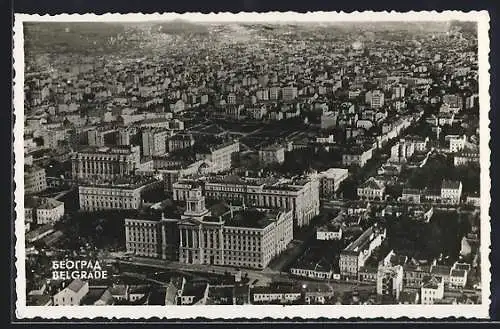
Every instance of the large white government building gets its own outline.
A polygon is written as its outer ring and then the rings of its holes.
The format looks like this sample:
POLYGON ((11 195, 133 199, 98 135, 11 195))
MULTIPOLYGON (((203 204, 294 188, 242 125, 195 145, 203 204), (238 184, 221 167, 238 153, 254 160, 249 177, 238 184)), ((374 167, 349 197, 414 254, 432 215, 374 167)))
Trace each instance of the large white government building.
POLYGON ((205 198, 202 193, 201 186, 190 190, 186 199, 186 210, 180 219, 143 220, 139 219, 125 219, 127 251, 133 252, 137 255, 166 258, 166 246, 178 245, 178 260, 183 263, 225 265, 262 269, 266 267, 271 260, 282 252, 293 239, 293 215, 291 210, 266 210, 242 207, 233 207, 219 215, 214 215, 205 206, 205 198), (177 226, 176 230, 172 225, 167 229, 166 223, 169 221, 177 226))
POLYGON ((162 214, 157 217, 152 216, 137 218, 129 218, 125 219, 125 226, 126 246, 127 252, 131 252, 138 256, 166 259, 176 261, 178 260, 179 238, 178 222, 181 217, 171 216, 173 218, 167 218, 162 214))
POLYGON ((173 199, 181 201, 185 199, 190 189, 202 183, 206 198, 208 199, 234 201, 243 202, 248 205, 254 207, 282 209, 293 211, 294 223, 297 227, 307 226, 311 219, 319 214, 320 201, 319 196, 319 180, 316 174, 311 176, 291 179, 281 179, 265 178, 267 179, 230 176, 213 176, 195 180, 183 179, 173 184, 173 199))

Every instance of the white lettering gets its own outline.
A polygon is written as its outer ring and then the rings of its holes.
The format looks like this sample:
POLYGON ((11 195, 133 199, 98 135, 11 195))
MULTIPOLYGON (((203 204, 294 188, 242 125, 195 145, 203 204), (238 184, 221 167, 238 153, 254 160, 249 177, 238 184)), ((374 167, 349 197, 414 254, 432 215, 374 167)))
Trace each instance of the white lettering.
POLYGON ((107 271, 103 270, 101 264, 96 260, 95 262, 91 260, 63 260, 61 261, 52 261, 52 279, 55 280, 81 279, 85 280, 94 279, 104 279, 108 278, 107 271))
POLYGON ((93 268, 94 271, 102 271, 102 267, 100 265, 99 261, 96 261, 96 262, 93 268))
POLYGON ((61 268, 64 269, 71 269, 75 268, 75 262, 70 260, 67 260, 64 264, 63 262, 61 268))

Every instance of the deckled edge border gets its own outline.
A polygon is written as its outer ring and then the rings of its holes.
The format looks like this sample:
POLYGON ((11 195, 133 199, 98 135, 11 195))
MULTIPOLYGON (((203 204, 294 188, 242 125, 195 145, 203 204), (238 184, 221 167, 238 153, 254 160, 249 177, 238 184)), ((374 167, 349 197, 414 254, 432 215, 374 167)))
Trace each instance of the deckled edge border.
MULTIPOLYGON (((491 196, 490 165, 490 113, 489 15, 487 11, 417 11, 401 12, 391 11, 377 12, 373 11, 333 12, 318 11, 302 13, 289 11, 260 13, 252 12, 242 12, 235 14, 230 12, 202 14, 203 13, 133 14, 106 13, 101 15, 89 14, 27 15, 23 14, 15 14, 13 35, 14 91, 14 159, 15 213, 15 247, 16 291, 15 314, 18 319, 57 319, 61 320, 78 319, 159 320, 163 319, 206 320, 270 319, 274 320, 301 319, 401 319, 429 319, 458 318, 476 319, 487 318, 491 300, 489 287, 491 279, 490 262, 491 232, 489 212, 491 196), (475 21, 478 25, 478 44, 480 119, 481 202, 481 264, 483 292, 481 305, 436 305, 432 306, 414 305, 384 305, 358 306, 344 305, 311 307, 306 305, 296 306, 210 306, 170 307, 142 306, 120 307, 116 306, 100 307, 93 306, 69 307, 44 307, 26 306, 25 263, 24 225, 22 216, 24 209, 24 178, 23 171, 18 169, 24 167, 24 153, 15 150, 23 150, 23 131, 24 115, 23 106, 24 80, 23 23, 30 21, 73 21, 139 21, 147 18, 151 19, 168 17, 183 18, 190 15, 192 20, 216 15, 219 22, 222 17, 230 16, 232 21, 244 21, 252 16, 252 21, 269 21, 268 16, 279 15, 280 19, 290 16, 305 16, 314 17, 336 15, 339 21, 369 21, 375 15, 378 21, 391 21, 412 20, 412 14, 419 18, 413 21, 433 20, 437 16, 451 15, 453 19, 475 21), (214 315, 226 311, 234 311, 233 316, 221 318, 214 315), (387 306, 406 311, 387 313, 387 306), (368 312, 367 308, 376 312, 368 312), (254 311, 247 316, 249 310, 254 311), (425 317, 421 315, 433 313, 425 317), (315 315, 310 314, 314 310, 315 315)), ((315 18, 316 23, 322 21, 315 18)))

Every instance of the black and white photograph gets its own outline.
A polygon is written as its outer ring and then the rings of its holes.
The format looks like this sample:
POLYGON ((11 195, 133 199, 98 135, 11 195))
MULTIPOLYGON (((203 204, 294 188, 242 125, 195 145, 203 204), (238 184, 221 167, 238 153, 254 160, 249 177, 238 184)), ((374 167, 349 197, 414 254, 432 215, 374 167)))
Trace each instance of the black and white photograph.
POLYGON ((14 53, 16 75, 14 148, 16 163, 16 313, 22 318, 163 317, 167 318, 360 317, 487 317, 490 300, 490 194, 488 12, 413 12, 409 13, 295 13, 75 15, 36 16, 16 14, 14 53))

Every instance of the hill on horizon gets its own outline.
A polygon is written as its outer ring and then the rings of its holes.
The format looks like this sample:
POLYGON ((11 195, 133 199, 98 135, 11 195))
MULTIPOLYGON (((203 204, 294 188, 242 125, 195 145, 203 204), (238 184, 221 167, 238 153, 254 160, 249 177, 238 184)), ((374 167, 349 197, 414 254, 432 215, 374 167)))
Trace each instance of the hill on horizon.
POLYGON ((158 23, 153 26, 153 30, 159 32, 169 34, 181 34, 185 33, 194 34, 208 34, 209 32, 208 28, 203 25, 180 19, 177 19, 172 21, 166 22, 158 23))

